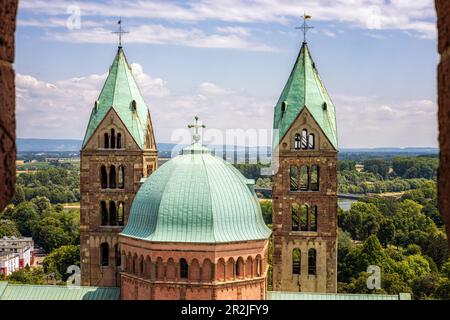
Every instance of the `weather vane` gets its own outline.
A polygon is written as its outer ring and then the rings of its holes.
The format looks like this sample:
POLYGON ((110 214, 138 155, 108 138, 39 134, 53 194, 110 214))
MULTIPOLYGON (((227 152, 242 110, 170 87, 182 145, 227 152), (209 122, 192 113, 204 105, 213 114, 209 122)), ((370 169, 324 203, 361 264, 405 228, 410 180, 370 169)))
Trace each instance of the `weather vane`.
POLYGON ((199 117, 197 116, 195 116, 195 124, 193 125, 188 125, 188 128, 195 128, 195 133, 193 137, 195 143, 199 141, 200 139, 199 129, 202 128, 206 128, 206 126, 200 123, 199 125, 199 117))
POLYGON ((314 29, 314 27, 310 26, 306 23, 306 20, 311 19, 311 16, 304 13, 303 20, 303 25, 300 27, 296 27, 296 29, 301 29, 303 30, 304 40, 303 42, 306 43, 306 34, 309 30, 310 29, 314 29))
POLYGON ((119 28, 119 30, 111 33, 118 34, 119 38, 119 48, 123 47, 122 46, 122 35, 128 33, 130 32, 128 32, 123 30, 122 27, 122 19, 120 18, 118 22, 119 28))

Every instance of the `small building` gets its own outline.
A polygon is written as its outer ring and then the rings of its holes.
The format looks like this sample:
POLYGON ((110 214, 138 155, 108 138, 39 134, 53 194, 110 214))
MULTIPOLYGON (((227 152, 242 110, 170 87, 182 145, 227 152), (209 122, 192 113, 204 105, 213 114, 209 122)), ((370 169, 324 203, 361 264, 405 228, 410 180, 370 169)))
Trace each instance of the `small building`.
POLYGON ((16 236, 6 237, 6 236, 0 239, 0 253, 13 254, 17 254, 18 258, 18 264, 19 268, 25 268, 27 265, 31 267, 34 263, 34 243, 32 237, 14 237, 16 236))
POLYGON ((8 276, 9 275, 13 272, 19 269, 19 254, 5 251, 7 252, 0 252, 0 275, 8 276))

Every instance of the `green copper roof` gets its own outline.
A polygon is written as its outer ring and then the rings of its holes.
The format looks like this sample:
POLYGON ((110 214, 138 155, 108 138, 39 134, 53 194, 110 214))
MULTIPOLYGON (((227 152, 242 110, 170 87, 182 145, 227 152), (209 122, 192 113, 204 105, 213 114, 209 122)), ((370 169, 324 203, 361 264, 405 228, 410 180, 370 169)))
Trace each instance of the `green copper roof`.
POLYGON ((120 47, 110 68, 108 76, 105 82, 96 104, 92 110, 85 136, 83 143, 84 148, 97 127, 111 108, 113 108, 129 131, 139 147, 143 150, 147 126, 147 122, 150 118, 148 108, 140 92, 132 73, 132 71, 126 59, 123 49, 120 47), (136 110, 133 110, 132 103, 133 99, 136 103, 136 110))
POLYGON ((10 284, 6 282, 0 282, 0 300, 120 300, 120 288, 116 287, 73 287, 49 285, 28 285, 10 284))
POLYGON ((183 150, 181 154, 167 162, 152 174, 141 187, 133 201, 128 222, 121 235, 157 242, 219 243, 251 240, 268 239, 271 232, 266 226, 263 220, 260 205, 253 188, 254 181, 246 179, 232 164, 226 162, 220 158, 212 156, 208 149, 199 143, 195 143, 183 150))
POLYGON ((346 294, 338 293, 340 294, 326 293, 315 293, 293 292, 284 292, 268 291, 267 296, 268 300, 411 300, 411 295, 407 293, 401 293, 398 295, 374 294, 346 294))
POLYGON ((338 145, 336 121, 335 107, 323 84, 308 48, 307 44, 304 42, 289 78, 277 103, 274 113, 274 129, 279 129, 279 139, 277 140, 274 134, 273 148, 275 148, 289 129, 303 108, 307 108, 323 131, 326 136, 335 149, 338 150, 338 145), (284 116, 282 113, 282 105, 284 101, 286 105, 284 116), (326 102, 326 108, 323 107, 326 102))

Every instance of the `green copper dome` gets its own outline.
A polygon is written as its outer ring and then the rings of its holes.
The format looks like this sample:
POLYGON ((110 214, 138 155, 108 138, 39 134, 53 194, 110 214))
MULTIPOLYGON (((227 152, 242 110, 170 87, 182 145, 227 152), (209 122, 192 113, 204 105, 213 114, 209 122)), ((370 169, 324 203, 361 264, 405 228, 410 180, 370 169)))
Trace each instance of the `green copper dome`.
POLYGON ((121 235, 150 241, 161 242, 223 243, 251 240, 268 239, 271 232, 264 223, 259 202, 253 189, 254 180, 248 180, 231 164, 217 157, 213 156, 207 148, 197 142, 182 150, 181 154, 164 164, 148 178, 137 193, 132 205, 128 222, 121 235))

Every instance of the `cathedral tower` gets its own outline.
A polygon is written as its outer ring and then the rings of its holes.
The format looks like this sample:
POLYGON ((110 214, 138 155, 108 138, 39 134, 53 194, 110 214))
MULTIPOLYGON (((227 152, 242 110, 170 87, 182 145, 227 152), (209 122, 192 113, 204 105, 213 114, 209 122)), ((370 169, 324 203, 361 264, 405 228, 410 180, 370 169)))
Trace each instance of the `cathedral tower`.
POLYGON ((274 123, 273 158, 278 157, 278 168, 274 171, 273 204, 273 291, 336 292, 337 288, 337 154, 338 150, 335 108, 321 80, 307 44, 303 42, 301 49, 289 78, 277 103, 274 113, 274 123))
POLYGON ((150 175, 157 168, 157 150, 149 111, 140 92, 121 46, 118 50, 98 99, 94 104, 86 131, 81 152, 80 177, 81 203, 80 239, 82 284, 93 286, 118 286, 121 261, 120 250, 118 243, 118 235, 126 225, 132 201, 141 184, 141 179, 150 175))

